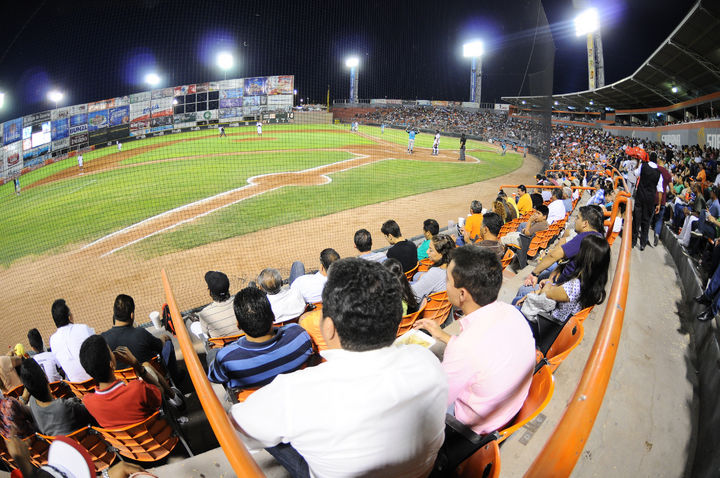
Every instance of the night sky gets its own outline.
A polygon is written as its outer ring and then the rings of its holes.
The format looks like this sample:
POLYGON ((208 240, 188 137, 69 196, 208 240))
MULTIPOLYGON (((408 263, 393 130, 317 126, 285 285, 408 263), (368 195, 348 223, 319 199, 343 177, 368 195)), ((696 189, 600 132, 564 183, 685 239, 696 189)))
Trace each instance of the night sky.
MULTIPOLYGON (((381 98, 467 100, 469 85, 469 60, 461 57, 462 43, 474 37, 484 39, 486 52, 483 64, 483 102, 496 102, 503 96, 534 93, 551 52, 555 53, 553 93, 563 93, 588 89, 584 39, 576 38, 571 21, 579 11, 571 0, 547 0, 543 2, 555 43, 536 41, 533 59, 528 66, 538 15, 536 0, 474 1, 346 1, 342 0, 258 1, 67 0, 44 1, 28 0, 5 5, 3 27, 0 31, 0 90, 6 93, 5 107, 0 112, 0 121, 50 108, 45 93, 55 86, 66 93, 65 105, 109 98, 149 89, 142 83, 145 73, 156 70, 163 78, 163 87, 222 79, 223 75, 215 65, 215 54, 222 49, 235 52, 237 66, 228 77, 294 74, 299 96, 323 103, 329 85, 332 99, 348 97, 349 75, 343 59, 351 53, 360 57, 359 98, 381 98)), ((673 30, 695 2, 691 0, 605 0, 596 4, 601 13, 607 85, 632 73, 673 30)))

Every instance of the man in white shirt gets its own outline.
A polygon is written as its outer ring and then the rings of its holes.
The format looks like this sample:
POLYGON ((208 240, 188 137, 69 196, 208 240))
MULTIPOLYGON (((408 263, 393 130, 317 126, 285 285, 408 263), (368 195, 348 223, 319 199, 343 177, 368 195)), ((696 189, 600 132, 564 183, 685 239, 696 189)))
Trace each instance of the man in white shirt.
POLYGON ((563 191, 560 187, 552 191, 552 196, 554 199, 548 206, 548 216, 547 221, 549 225, 557 221, 564 219, 566 212, 565 204, 563 202, 563 191))
MULTIPOLYGON (((240 334, 241 332, 238 328, 233 306, 234 296, 229 293, 229 279, 225 273, 218 271, 208 271, 204 277, 207 285, 209 294, 213 302, 197 313, 202 334, 209 338, 219 337, 240 334)), ((193 329, 197 330, 195 326, 193 329)))
POLYGON ((274 323, 281 323, 288 320, 298 318, 305 311, 306 305, 305 301, 301 293, 297 289, 283 288, 282 283, 282 277, 279 271, 273 268, 266 268, 257 276, 257 283, 260 289, 265 292, 270 303, 275 319, 274 323))
POLYGON ((291 290, 299 291, 306 303, 317 303, 322 302, 322 294, 323 288, 327 279, 327 272, 331 264, 340 258, 339 254, 332 248, 326 248, 321 252, 320 257, 321 267, 317 273, 305 275, 305 268, 302 262, 297 261, 292 264, 290 278, 291 290))
POLYGON ((95 334, 94 329, 84 324, 74 324, 74 319, 72 314, 64 299, 58 299, 52 304, 51 311, 54 322, 58 329, 50 338, 50 347, 54 354, 57 361, 64 371, 68 380, 72 382, 82 382, 91 379, 80 363, 79 356, 80 348, 85 339, 95 334))
POLYGON ((29 344, 35 353, 31 356, 42 368, 49 382, 55 382, 63 379, 58 370, 59 366, 54 354, 50 351, 46 351, 41 335, 37 328, 29 329, 27 336, 29 344))
POLYGON ((447 384, 438 360, 430 351, 418 345, 392 346, 402 314, 400 285, 387 269, 377 263, 356 258, 339 260, 331 267, 323 295, 323 317, 320 323, 321 332, 329 348, 321 353, 327 362, 292 373, 277 376, 273 382, 254 393, 247 400, 232 407, 231 414, 238 430, 248 438, 251 448, 265 447, 295 477, 419 477, 429 475, 444 437, 447 384))

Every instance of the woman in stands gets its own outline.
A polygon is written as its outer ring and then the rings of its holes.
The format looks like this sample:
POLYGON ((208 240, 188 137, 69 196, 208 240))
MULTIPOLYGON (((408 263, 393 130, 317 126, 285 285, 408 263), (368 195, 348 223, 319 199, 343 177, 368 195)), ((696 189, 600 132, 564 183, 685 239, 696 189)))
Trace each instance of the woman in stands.
POLYGON ((417 311, 419 307, 418 302, 414 295, 406 276, 403 271, 402 264, 397 259, 389 258, 382 263, 397 279, 400 283, 401 287, 402 295, 403 315, 411 314, 417 311))
POLYGON ((428 250, 428 256, 433 261, 433 265, 428 271, 421 274, 417 274, 411 285, 414 295, 418 302, 430 294, 446 290, 446 270, 450 260, 450 253, 455 247, 455 242, 450 235, 443 234, 439 234, 432 237, 428 250))

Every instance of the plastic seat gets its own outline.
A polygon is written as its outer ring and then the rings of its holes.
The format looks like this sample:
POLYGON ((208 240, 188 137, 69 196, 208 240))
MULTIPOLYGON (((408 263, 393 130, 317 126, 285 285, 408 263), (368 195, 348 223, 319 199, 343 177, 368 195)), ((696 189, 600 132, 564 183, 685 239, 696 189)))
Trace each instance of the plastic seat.
POLYGON ((433 264, 432 260, 428 258, 425 258, 420 261, 417 266, 417 272, 424 272, 428 271, 433 264))
POLYGON ((511 262, 515 255, 514 251, 510 249, 507 249, 501 261, 502 267, 504 270, 511 262))
POLYGON ((546 356, 551 372, 554 372, 562 361, 568 356, 570 352, 580 344, 584 335, 584 328, 574 315, 567 322, 563 327, 560 333, 548 350, 546 356))
POLYGON ((135 424, 113 429, 97 427, 91 427, 96 431, 122 456, 134 460, 144 462, 152 462, 160 460, 167 456, 175 447, 179 440, 167 420, 157 411, 144 421, 135 424))
POLYGON ((0 461, 9 469, 16 469, 17 467, 7 448, 4 437, 0 436, 0 461))
POLYGON ((423 304, 416 312, 403 316, 398 329, 397 335, 398 337, 410 330, 420 315, 423 313, 425 307, 423 304))
POLYGON ((94 379, 90 379, 83 382, 65 382, 70 388, 73 394, 78 398, 82 399, 83 396, 88 393, 94 393, 96 384, 94 379))
MULTIPOLYGON (((99 434, 89 427, 84 427, 67 435, 67 437, 77 442, 85 448, 91 457, 98 473, 110 466, 116 460, 117 454, 110 450, 99 434)), ((57 437, 38 434, 36 435, 50 443, 57 437)))
POLYGON ((52 396, 57 399, 64 398, 72 398, 76 396, 66 382, 62 381, 58 381, 56 382, 50 382, 49 384, 52 396))
POLYGON ((578 322, 582 324, 587 317, 588 317, 590 312, 593 310, 594 306, 589 307, 582 310, 573 316, 578 320, 578 322))
POLYGON ((35 466, 39 467, 47 464, 50 443, 41 436, 37 434, 33 434, 21 440, 27 445, 30 456, 30 460, 35 466))
POLYGON ((210 344, 211 348, 221 348, 237 340, 246 334, 242 333, 241 334, 219 337, 209 338, 207 339, 210 344))
POLYGON ((523 405, 509 426, 503 429, 498 431, 498 444, 502 442, 517 430, 534 419, 548 404, 552 396, 554 389, 554 378, 548 364, 544 364, 534 373, 527 397, 523 405))
POLYGON ((457 478, 498 478, 500 475, 500 452, 497 440, 493 440, 483 446, 461 464, 456 471, 457 478))
POLYGON ((415 263, 417 264, 411 269, 405 272, 405 275, 408 281, 411 281, 413 278, 416 272, 418 272, 419 263, 415 263))
MULTIPOLYGON (((115 370, 115 374, 117 378, 125 381, 129 381, 139 379, 133 367, 123 369, 115 370)), ((149 362, 152 367, 162 376, 165 377, 166 375, 164 368, 160 360, 160 356, 156 354, 149 362)))
POLYGON ((12 397, 18 399, 23 395, 24 391, 24 386, 22 385, 18 385, 18 386, 12 389, 5 393, 3 394, 7 397, 12 397))
POLYGON ((258 390, 259 390, 260 386, 255 388, 249 388, 241 390, 236 393, 235 399, 236 399, 238 403, 244 402, 248 397, 258 390))
POLYGON ((446 291, 443 291, 431 294, 427 298, 427 302, 418 319, 427 319, 432 320, 439 325, 443 324, 449 315, 452 305, 449 300, 446 291))

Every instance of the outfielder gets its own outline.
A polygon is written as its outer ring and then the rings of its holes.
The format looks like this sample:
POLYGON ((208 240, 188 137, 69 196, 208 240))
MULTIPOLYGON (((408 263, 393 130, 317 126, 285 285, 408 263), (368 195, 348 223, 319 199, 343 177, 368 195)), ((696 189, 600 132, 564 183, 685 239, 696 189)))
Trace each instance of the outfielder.
POLYGON ((409 135, 408 140, 408 147, 407 151, 409 154, 413 154, 415 137, 417 133, 418 132, 413 129, 406 129, 406 131, 409 135))
POLYGON ((222 125, 219 129, 219 137, 224 137, 226 136, 225 129, 222 125))
POLYGON ((433 143, 432 150, 432 155, 438 156, 439 152, 439 146, 440 134, 439 130, 436 130, 436 132, 433 143))
POLYGON ((258 121, 256 125, 257 127, 257 132, 258 136, 262 136, 262 122, 260 121, 258 121))
POLYGON ((80 174, 83 174, 83 157, 82 153, 80 153, 77 158, 79 170, 80 174))

